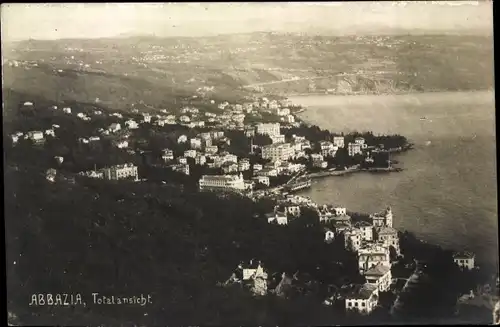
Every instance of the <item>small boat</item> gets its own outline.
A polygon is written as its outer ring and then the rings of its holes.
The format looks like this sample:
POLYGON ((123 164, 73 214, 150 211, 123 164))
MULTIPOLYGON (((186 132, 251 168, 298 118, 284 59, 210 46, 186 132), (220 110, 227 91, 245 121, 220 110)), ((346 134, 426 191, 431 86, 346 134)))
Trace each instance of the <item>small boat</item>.
POLYGON ((427 120, 427 118, 425 117, 421 117, 420 120, 427 120))

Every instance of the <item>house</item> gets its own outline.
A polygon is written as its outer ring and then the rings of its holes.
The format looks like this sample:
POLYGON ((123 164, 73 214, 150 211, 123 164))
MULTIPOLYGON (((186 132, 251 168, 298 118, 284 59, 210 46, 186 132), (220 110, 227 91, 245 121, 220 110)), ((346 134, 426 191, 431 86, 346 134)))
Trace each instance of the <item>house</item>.
POLYGON ((49 135, 53 137, 55 137, 55 131, 53 129, 49 129, 45 131, 45 135, 49 136, 49 135))
POLYGON ((273 144, 280 143, 284 143, 285 141, 285 135, 279 134, 278 135, 274 135, 270 136, 271 139, 273 144))
POLYGON ((262 147, 262 158, 265 159, 269 159, 272 161, 276 161, 278 160, 285 161, 289 159, 294 155, 293 150, 289 143, 278 143, 280 144, 275 144, 267 145, 262 147))
POLYGON ((277 135, 281 134, 280 133, 280 124, 278 123, 260 123, 256 125, 256 133, 258 134, 262 134, 270 136, 277 135))
POLYGON ((35 143, 40 143, 44 141, 44 136, 43 132, 39 131, 30 131, 26 134, 25 139, 26 137, 28 138, 35 143))
POLYGON ((54 182, 55 180, 56 174, 57 176, 57 171, 54 169, 48 169, 46 172, 46 179, 51 182, 54 182))
POLYGON ((257 172, 263 169, 263 166, 260 164, 254 164, 253 167, 253 171, 256 172, 257 172))
POLYGON ((174 155, 172 150, 168 149, 164 149, 162 152, 162 156, 161 157, 165 162, 170 161, 174 159, 174 155))
POLYGON ((244 180, 242 174, 238 175, 203 175, 199 182, 199 186, 200 190, 220 190, 227 191, 232 190, 241 191, 245 189, 244 180))
POLYGON ((183 156, 181 156, 177 158, 177 162, 180 164, 187 164, 187 158, 183 156))
POLYGON ((250 170, 250 163, 249 159, 243 158, 245 159, 241 159, 238 164, 238 170, 241 171, 246 171, 250 170))
POLYGON ((60 127, 60 126, 56 124, 52 124, 52 128, 55 129, 61 128, 60 127))
POLYGON ((102 111, 98 110, 96 110, 92 113, 94 113, 94 115, 102 115, 102 111))
POLYGON ((83 144, 88 144, 89 142, 90 141, 86 138, 79 138, 78 141, 83 144))
POLYGON ((220 154, 220 156, 222 163, 230 162, 232 163, 236 163, 238 162, 238 158, 236 155, 226 152, 224 152, 220 154))
POLYGON ((325 242, 328 243, 332 243, 335 238, 335 234, 332 230, 328 228, 324 228, 325 236, 325 242))
POLYGON ((258 183, 265 185, 269 187, 270 186, 270 182, 269 177, 265 176, 255 176, 257 177, 253 177, 252 180, 258 183))
POLYGON ((344 231, 344 235, 345 245, 346 248, 351 250, 352 251, 357 252, 361 246, 362 236, 362 231, 356 228, 351 228, 349 229, 344 231))
POLYGON ((357 143, 348 143, 348 155, 350 156, 361 155, 362 153, 362 145, 361 145, 357 143))
POLYGON ((191 138, 190 141, 190 147, 193 149, 201 149, 202 145, 202 139, 197 137, 195 138, 191 138))
POLYGON ((183 143, 187 142, 188 139, 186 135, 180 135, 177 140, 178 143, 183 143))
POLYGON ((60 156, 56 156, 54 157, 55 161, 59 164, 62 164, 64 160, 64 158, 60 156))
POLYGON ((123 118, 122 114, 118 113, 114 113, 110 115, 121 119, 123 118))
POLYGON ((367 283, 362 285, 357 284, 352 286, 348 293, 345 297, 345 306, 346 310, 356 310, 361 313, 365 314, 369 314, 374 310, 378 303, 378 288, 374 285, 367 283))
POLYGON ((186 157, 195 158, 197 154, 197 151, 193 149, 188 150, 184 151, 184 157, 186 157))
MULTIPOLYGON (((256 175, 259 176, 275 177, 278 176, 278 172, 277 169, 273 168, 264 168, 261 170, 257 171, 256 175)), ((255 173, 255 170, 254 171, 255 173)))
POLYGON ((125 122, 125 124, 127 127, 127 128, 131 129, 135 129, 139 128, 139 127, 138 123, 131 119, 125 122))
POLYGON ((162 127, 166 124, 170 123, 169 122, 167 119, 163 118, 159 118, 155 121, 155 125, 162 127))
POLYGON ((206 157, 203 155, 198 154, 195 158, 195 164, 200 165, 204 165, 206 162, 206 157))
POLYGON ((378 241, 386 247, 388 248, 393 247, 395 251, 399 254, 400 252, 399 242, 398 231, 395 229, 391 227, 381 226, 383 227, 379 227, 375 228, 375 237, 377 241, 378 241))
POLYGON ((12 143, 14 144, 18 142, 20 136, 24 135, 23 134, 19 132, 17 133, 15 133, 11 135, 12 143), (20 133, 20 135, 18 134, 20 133))
POLYGON ((385 210, 379 213, 375 213, 370 215, 369 217, 372 221, 372 225, 375 227, 381 227, 383 226, 392 227, 393 223, 393 219, 392 210, 390 206, 388 206, 385 210))
POLYGON ((230 174, 228 173, 238 172, 238 164, 237 164, 233 162, 224 162, 222 166, 222 170, 224 174, 230 174))
POLYGON ((377 264, 377 265, 365 271, 364 275, 366 279, 367 283, 371 284, 376 286, 380 292, 384 292, 389 290, 392 280, 391 270, 390 266, 385 265, 381 264, 377 264))
POLYGON ((150 123, 151 121, 151 115, 147 114, 149 113, 144 113, 142 114, 143 118, 143 121, 146 123, 150 123))
POLYGON ((374 239, 373 234, 373 226, 369 223, 365 221, 361 221, 356 223, 353 226, 361 230, 362 234, 362 240, 367 241, 371 241, 374 239))
POLYGON ((131 178, 138 181, 138 167, 130 163, 127 164, 117 165, 111 167, 105 168, 101 170, 105 179, 110 180, 114 180, 127 179, 131 178))
POLYGON ((64 113, 71 114, 72 110, 70 109, 72 108, 66 107, 62 109, 64 113))
POLYGON ((244 133, 246 137, 251 137, 255 136, 255 129, 252 127, 247 127, 244 129, 244 133))
POLYGON ((301 207, 297 205, 287 204, 282 206, 284 210, 283 210, 286 215, 290 215, 295 217, 299 217, 301 212, 300 208, 301 207))
POLYGON ((456 264, 463 269, 467 269, 469 270, 474 269, 475 265, 475 256, 473 253, 469 252, 458 252, 454 253, 453 257, 455 264, 456 264))
POLYGON ((127 148, 129 144, 127 140, 118 140, 112 143, 116 146, 116 147, 121 149, 126 148, 127 148))
POLYGON ((276 113, 277 113, 278 116, 286 116, 290 115, 290 109, 286 108, 278 108, 276 113))
POLYGON ((281 212, 274 212, 266 214, 266 216, 268 223, 275 223, 279 225, 287 225, 288 223, 288 218, 286 214, 281 212))
POLYGON ((191 120, 189 116, 183 115, 179 117, 180 122, 185 123, 189 123, 191 120))
POLYGON ((56 105, 52 105, 51 108, 53 110, 58 110, 58 106, 56 105))
POLYGON ((325 157, 329 157, 327 156, 334 157, 338 149, 337 145, 336 147, 332 142, 325 141, 321 141, 320 144, 321 154, 325 157))
POLYGON ((190 169, 188 164, 185 164, 181 163, 176 165, 171 165, 170 167, 173 171, 177 172, 187 175, 191 174, 190 173, 190 169))
POLYGON ((380 245, 376 244, 371 244, 358 250, 358 267, 360 272, 364 272, 380 263, 387 266, 391 267, 390 260, 389 249, 380 245))
POLYGON ((344 148, 345 144, 345 140, 344 136, 334 136, 333 139, 333 144, 339 148, 344 148))
POLYGON ((205 148, 205 152, 208 154, 216 154, 218 151, 218 147, 216 145, 212 145, 210 146, 206 146, 205 148))
POLYGON ((89 142, 95 142, 100 141, 100 137, 98 136, 92 136, 88 138, 89 142))
POLYGON ((114 132, 113 133, 118 131, 121 130, 121 125, 118 123, 114 123, 110 125, 108 129, 110 132, 114 132))
POLYGON ((81 119, 85 117, 86 115, 83 113, 79 113, 78 112, 77 117, 81 119))
POLYGON ((249 280, 256 277, 265 277, 267 280, 267 274, 262 266, 260 261, 252 260, 247 264, 241 264, 237 267, 241 272, 243 282, 244 281, 249 280))

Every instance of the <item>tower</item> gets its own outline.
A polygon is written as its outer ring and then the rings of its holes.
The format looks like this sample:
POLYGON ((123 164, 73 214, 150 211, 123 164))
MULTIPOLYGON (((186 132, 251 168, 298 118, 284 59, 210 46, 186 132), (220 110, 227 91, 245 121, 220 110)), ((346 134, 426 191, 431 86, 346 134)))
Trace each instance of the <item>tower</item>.
POLYGON ((386 210, 385 217, 385 225, 388 227, 392 227, 393 225, 393 219, 392 210, 390 206, 388 206, 386 210))

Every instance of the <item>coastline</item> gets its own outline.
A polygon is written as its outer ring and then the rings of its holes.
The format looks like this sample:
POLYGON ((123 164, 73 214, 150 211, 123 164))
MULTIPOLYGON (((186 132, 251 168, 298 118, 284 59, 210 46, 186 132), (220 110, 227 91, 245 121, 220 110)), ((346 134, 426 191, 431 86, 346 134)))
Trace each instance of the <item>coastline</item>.
POLYGON ((393 96, 408 95, 418 94, 433 93, 441 93, 445 94, 462 93, 487 92, 495 92, 495 88, 490 88, 486 89, 477 89, 455 90, 434 90, 412 91, 386 92, 362 92, 340 93, 311 92, 309 93, 297 93, 279 94, 288 99, 294 97, 319 96, 334 96, 339 97, 362 96, 388 96, 395 95, 393 96))

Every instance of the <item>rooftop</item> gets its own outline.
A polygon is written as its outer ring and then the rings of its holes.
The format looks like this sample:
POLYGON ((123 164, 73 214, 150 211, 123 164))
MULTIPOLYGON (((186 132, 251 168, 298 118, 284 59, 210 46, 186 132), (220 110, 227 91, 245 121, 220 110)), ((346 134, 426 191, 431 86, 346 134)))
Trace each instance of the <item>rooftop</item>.
POLYGON ((367 284, 355 284, 353 285, 352 285, 346 296, 347 299, 369 299, 374 293, 377 289, 377 285, 367 284))
POLYGON ((391 227, 387 227, 385 226, 376 229, 378 234, 380 235, 383 234, 397 234, 398 232, 397 230, 391 227))
POLYGON ((459 252, 455 252, 453 255, 454 258, 467 259, 471 259, 475 257, 475 254, 471 252, 466 251, 463 251, 459 252))
POLYGON ((377 265, 371 268, 367 271, 365 273, 366 276, 379 276, 381 277, 385 275, 390 271, 390 267, 380 264, 377 265))

